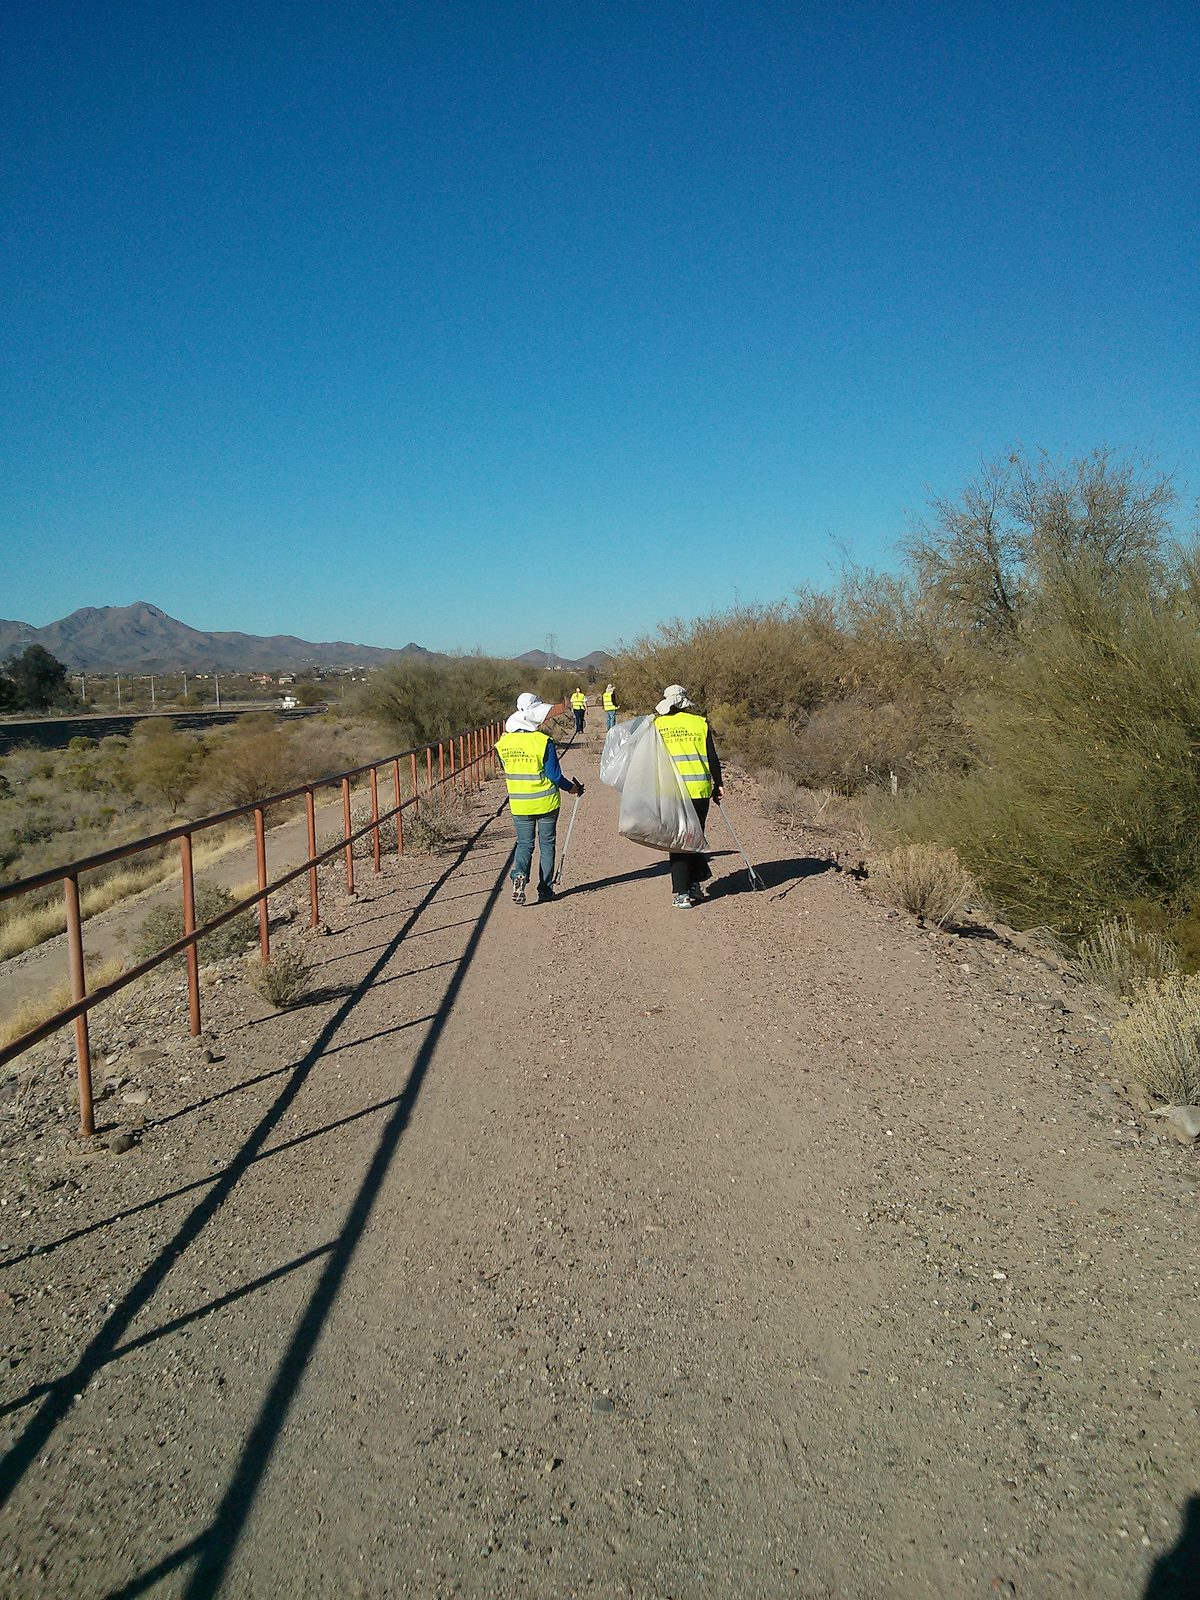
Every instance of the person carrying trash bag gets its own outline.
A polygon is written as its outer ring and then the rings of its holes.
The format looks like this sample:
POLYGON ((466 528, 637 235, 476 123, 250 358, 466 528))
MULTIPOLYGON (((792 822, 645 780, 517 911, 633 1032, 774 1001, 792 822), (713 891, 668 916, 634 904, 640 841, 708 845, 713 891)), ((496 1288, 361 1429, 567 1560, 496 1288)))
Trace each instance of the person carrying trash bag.
MULTIPOLYGON (((666 686, 656 708, 655 725, 696 812, 701 828, 705 825, 711 799, 715 798, 719 805, 722 795, 722 774, 720 762, 706 719, 697 712, 681 684, 666 686)), ((712 875, 707 858, 702 854, 671 851, 669 855, 671 870, 673 909, 691 909, 703 899, 701 884, 712 875)))
POLYGON ((615 689, 613 684, 609 683, 603 692, 602 705, 606 715, 606 730, 610 731, 615 726, 617 717, 617 705, 615 699, 615 689))
POLYGON ((574 716, 574 730, 577 735, 584 731, 585 716, 587 704, 586 694, 581 688, 577 688, 570 697, 570 703, 574 716))
POLYGON ((553 740, 541 728, 546 719, 565 711, 565 701, 553 706, 538 700, 531 692, 519 696, 514 714, 509 717, 494 749, 504 769, 516 842, 511 878, 514 904, 525 905, 536 834, 539 859, 538 903, 548 902, 556 898, 553 886, 557 823, 560 806, 560 791, 583 795, 583 784, 564 777, 553 740))

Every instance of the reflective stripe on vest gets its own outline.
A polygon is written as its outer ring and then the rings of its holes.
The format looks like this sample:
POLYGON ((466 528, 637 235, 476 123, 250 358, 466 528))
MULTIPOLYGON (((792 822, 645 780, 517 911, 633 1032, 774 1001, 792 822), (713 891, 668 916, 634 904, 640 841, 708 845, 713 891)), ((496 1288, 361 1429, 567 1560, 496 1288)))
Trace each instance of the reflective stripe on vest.
POLYGON ((543 815, 560 809, 560 794, 557 786, 545 773, 545 754, 550 741, 546 734, 539 732, 504 733, 494 748, 504 768, 510 808, 514 815, 543 815))
POLYGON ((710 799, 713 792, 713 784, 707 758, 708 727, 705 718, 694 714, 682 712, 656 717, 655 724, 691 799, 710 799))

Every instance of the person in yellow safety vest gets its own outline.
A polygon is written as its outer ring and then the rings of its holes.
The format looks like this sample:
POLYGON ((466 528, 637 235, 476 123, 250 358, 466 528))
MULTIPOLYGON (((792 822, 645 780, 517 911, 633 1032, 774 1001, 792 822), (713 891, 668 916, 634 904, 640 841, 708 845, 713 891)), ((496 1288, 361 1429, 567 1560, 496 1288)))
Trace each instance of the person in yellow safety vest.
POLYGON ((574 714, 575 734, 581 733, 584 729, 585 714, 587 703, 586 695, 582 689, 578 688, 570 696, 570 704, 574 714))
MULTIPOLYGON (((712 798, 719 804, 722 796, 722 775, 720 763, 706 719, 696 712, 682 685, 674 684, 666 688, 656 708, 655 725, 688 792, 703 828, 712 798)), ((700 884, 712 875, 707 859, 701 854, 671 852, 672 907, 689 910, 704 898, 700 884)))
POLYGON ((552 901, 557 822, 560 806, 559 790, 581 796, 585 790, 581 782, 569 780, 563 775, 554 742, 542 729, 543 722, 565 710, 565 701, 553 706, 540 701, 531 692, 520 695, 515 709, 494 749, 504 769, 516 841, 511 877, 514 904, 525 905, 536 832, 539 857, 538 903, 552 901))
POLYGON ((606 715, 606 727, 609 731, 615 726, 618 708, 615 699, 614 685, 610 682, 603 691, 602 705, 606 715))

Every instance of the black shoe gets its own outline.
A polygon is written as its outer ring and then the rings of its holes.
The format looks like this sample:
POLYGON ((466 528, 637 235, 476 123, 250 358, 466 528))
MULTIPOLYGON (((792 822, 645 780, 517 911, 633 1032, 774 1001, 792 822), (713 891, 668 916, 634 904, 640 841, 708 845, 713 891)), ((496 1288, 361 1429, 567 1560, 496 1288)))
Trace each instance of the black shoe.
POLYGON ((545 888, 539 887, 537 894, 538 903, 544 903, 553 901, 557 898, 555 890, 551 887, 545 888))

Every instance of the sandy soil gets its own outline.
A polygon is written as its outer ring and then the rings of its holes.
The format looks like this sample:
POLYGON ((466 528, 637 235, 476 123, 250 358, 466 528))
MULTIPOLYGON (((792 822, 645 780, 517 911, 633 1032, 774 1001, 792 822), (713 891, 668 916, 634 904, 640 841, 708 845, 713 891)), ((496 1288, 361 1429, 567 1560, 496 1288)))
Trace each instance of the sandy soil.
POLYGON ((277 1015, 227 972, 209 979, 206 1038, 188 1042, 175 977, 97 1024, 108 1053, 103 1122, 138 1139, 125 1155, 68 1146, 65 1045, 8 1080, 2 1179, 6 1532, 0 1566, 7 1595, 662 1597, 1173 1596, 1192 1594, 1200 1557, 1190 1543, 1169 1571, 1187 1501, 1198 1492, 1196 1151, 1147 1132, 1110 1084, 1099 1012, 1071 979, 986 937, 932 936, 881 906, 824 858, 826 841, 781 839, 736 789, 730 808, 769 885, 753 895, 735 855, 718 856, 713 898, 696 912, 673 912, 661 863, 615 835, 615 797, 597 783, 595 735, 565 765, 588 779, 559 904, 514 908, 504 876, 512 837, 498 784, 483 793, 461 852, 392 862, 353 899, 327 893, 328 937, 308 939, 319 991, 308 1005, 277 1015))

